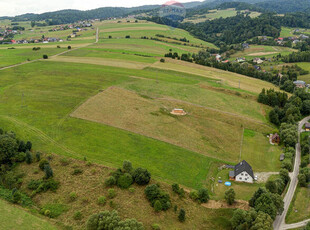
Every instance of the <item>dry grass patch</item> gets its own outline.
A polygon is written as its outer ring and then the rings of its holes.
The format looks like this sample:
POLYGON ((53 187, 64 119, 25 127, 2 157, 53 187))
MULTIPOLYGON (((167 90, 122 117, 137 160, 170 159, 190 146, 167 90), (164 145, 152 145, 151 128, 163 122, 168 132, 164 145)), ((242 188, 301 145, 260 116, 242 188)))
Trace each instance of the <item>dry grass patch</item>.
MULTIPOLYGON (((53 204, 60 204, 68 207, 62 214, 55 218, 56 221, 62 223, 67 226, 71 226, 75 229, 85 229, 86 222, 89 216, 104 210, 117 210, 122 218, 134 218, 143 223, 146 229, 151 229, 151 225, 158 223, 162 229, 229 229, 229 223, 233 210, 231 209, 224 209, 216 207, 220 209, 209 209, 195 203, 189 199, 188 194, 182 199, 172 193, 171 186, 164 183, 159 183, 162 189, 170 194, 172 202, 172 208, 165 212, 156 213, 145 197, 144 192, 145 186, 132 185, 133 191, 121 189, 114 187, 117 196, 112 199, 108 198, 108 188, 103 185, 104 180, 109 176, 113 169, 106 168, 106 167, 94 164, 89 165, 87 162, 69 159, 69 163, 64 165, 61 156, 53 155, 50 164, 54 172, 54 179, 60 182, 60 186, 56 192, 49 192, 37 194, 33 199, 36 204, 40 207, 53 204), (175 204, 178 208, 185 208, 187 217, 185 223, 180 223, 177 218, 177 213, 173 211, 175 204), (102 196, 104 196, 108 199, 105 205, 98 205, 98 198, 102 196), (73 217, 78 210, 82 215, 82 220, 75 220, 73 217), (77 168, 81 169, 84 173, 77 175, 72 175, 72 171, 77 168), (69 194, 74 191, 78 196, 73 202, 69 198, 69 194)), ((38 168, 38 162, 29 165, 24 163, 17 167, 18 172, 24 172, 25 174, 22 190, 30 194, 32 192, 26 188, 28 183, 31 179, 38 179, 43 177, 44 173, 40 170, 38 174, 33 174, 38 168)), ((152 179, 150 183, 158 183, 152 179)))
POLYGON ((242 132, 242 125, 261 131, 267 128, 260 123, 255 123, 253 120, 218 111, 213 109, 170 98, 159 98, 155 99, 143 95, 139 95, 134 92, 115 87, 110 88, 98 94, 87 101, 71 114, 70 116, 101 123, 150 137, 176 145, 206 155, 227 161, 231 161, 236 162, 238 159, 240 143, 242 132), (183 108, 188 115, 180 117, 169 114, 175 108, 183 108))

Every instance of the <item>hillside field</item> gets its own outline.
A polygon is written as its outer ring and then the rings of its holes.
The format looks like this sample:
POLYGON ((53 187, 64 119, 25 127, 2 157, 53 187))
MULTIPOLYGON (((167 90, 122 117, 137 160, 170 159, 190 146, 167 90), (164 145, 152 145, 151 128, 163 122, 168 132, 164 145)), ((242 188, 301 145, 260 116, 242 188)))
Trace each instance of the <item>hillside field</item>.
MULTIPOLYGON (((138 167, 147 167, 156 178, 170 183, 177 182, 187 187, 198 188, 208 183, 207 176, 210 170, 226 163, 235 164, 240 160, 240 145, 244 128, 255 132, 254 136, 243 143, 244 155, 256 171, 275 171, 279 169, 278 157, 280 150, 276 147, 268 146, 268 139, 264 137, 274 129, 266 117, 269 107, 256 103, 256 97, 262 88, 275 88, 272 84, 244 76, 176 60, 166 59, 165 64, 159 61, 170 49, 179 53, 199 50, 198 46, 208 46, 209 44, 192 37, 186 32, 181 30, 172 30, 166 26, 143 22, 124 22, 108 21, 95 24, 100 28, 100 38, 98 43, 74 39, 70 42, 77 42, 71 51, 62 55, 0 71, 0 126, 7 130, 14 130, 19 136, 33 140, 34 148, 46 152, 51 152, 80 159, 86 157, 91 161, 114 167, 119 167, 124 160, 129 160, 138 167), (163 33, 166 37, 174 35, 179 38, 185 37, 191 41, 187 46, 176 44, 169 40, 161 41, 140 38, 140 36, 150 36, 163 33), (170 116, 170 109, 183 107, 189 114, 183 117, 170 116), (270 153, 274 163, 270 164, 256 160, 270 153), (258 152, 256 146, 259 142, 261 147, 258 152)), ((20 44, 16 50, 22 50, 20 44)), ((58 45, 54 43, 45 45, 58 45)))

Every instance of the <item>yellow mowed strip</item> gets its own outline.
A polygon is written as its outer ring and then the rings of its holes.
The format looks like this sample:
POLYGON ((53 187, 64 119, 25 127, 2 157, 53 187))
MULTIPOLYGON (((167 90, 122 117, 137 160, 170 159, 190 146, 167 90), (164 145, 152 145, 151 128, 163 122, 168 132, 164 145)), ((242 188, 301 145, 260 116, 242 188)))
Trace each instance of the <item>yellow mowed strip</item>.
POLYGON ((159 68, 162 69, 171 70, 203 76, 210 78, 217 79, 221 80, 221 83, 238 89, 240 82, 240 89, 255 93, 255 94, 260 93, 263 88, 267 88, 267 89, 271 88, 279 90, 276 86, 268 82, 263 81, 258 79, 251 78, 246 76, 234 73, 213 68, 182 61, 170 59, 166 58, 166 62, 164 63, 158 62, 154 63, 151 67, 159 68))
POLYGON ((66 62, 76 63, 91 64, 107 66, 119 67, 133 69, 142 69, 146 67, 150 66, 150 64, 137 62, 124 60, 116 59, 94 58, 96 57, 80 57, 62 56, 58 56, 45 60, 47 61, 66 62))

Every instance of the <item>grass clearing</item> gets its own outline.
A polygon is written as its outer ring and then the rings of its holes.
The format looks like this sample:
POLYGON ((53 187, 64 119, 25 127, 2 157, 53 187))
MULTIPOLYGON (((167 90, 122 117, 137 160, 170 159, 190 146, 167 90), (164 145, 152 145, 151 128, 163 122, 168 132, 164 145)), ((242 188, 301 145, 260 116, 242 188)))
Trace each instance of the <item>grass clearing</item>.
MULTIPOLYGON (((306 70, 310 72, 310 68, 310 64, 306 62, 302 62, 300 63, 296 63, 297 65, 306 70)), ((300 76, 298 78, 299 80, 303 80, 304 81, 308 84, 310 83, 310 73, 309 74, 300 76)))

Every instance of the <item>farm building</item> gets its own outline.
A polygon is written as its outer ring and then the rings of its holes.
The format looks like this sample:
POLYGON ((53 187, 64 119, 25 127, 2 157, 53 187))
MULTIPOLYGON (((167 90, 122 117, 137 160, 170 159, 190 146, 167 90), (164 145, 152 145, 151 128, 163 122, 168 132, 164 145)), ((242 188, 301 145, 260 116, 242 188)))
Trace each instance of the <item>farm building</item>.
POLYGON ((179 109, 175 108, 176 109, 173 109, 170 113, 174 115, 182 115, 180 116, 185 115, 186 115, 186 113, 183 109, 179 109))
POLYGON ((254 174, 251 166, 244 160, 238 164, 234 167, 234 171, 230 171, 229 174, 229 179, 232 180, 238 181, 240 182, 253 183, 254 179, 254 174))
POLYGON ((310 123, 307 122, 305 125, 305 131, 309 132, 310 130, 310 123))
POLYGON ((304 81, 298 80, 293 82, 296 87, 299 88, 303 88, 307 85, 306 84, 304 81))
POLYGON ((271 139, 272 143, 274 143, 279 144, 280 142, 280 138, 279 134, 276 133, 272 135, 271 139))

